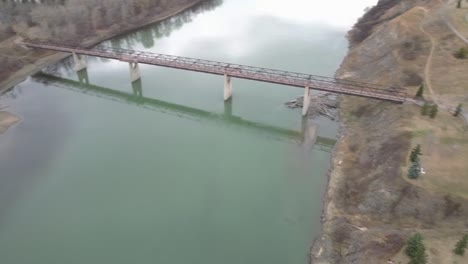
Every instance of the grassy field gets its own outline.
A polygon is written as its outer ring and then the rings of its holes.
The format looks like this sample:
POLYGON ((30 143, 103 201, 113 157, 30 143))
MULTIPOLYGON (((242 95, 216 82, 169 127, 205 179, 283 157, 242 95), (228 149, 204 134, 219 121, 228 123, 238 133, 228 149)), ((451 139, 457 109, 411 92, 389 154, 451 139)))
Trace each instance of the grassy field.
MULTIPOLYGON (((434 119, 420 114, 420 107, 415 106, 407 110, 412 117, 407 122, 407 129, 412 132, 411 146, 421 145, 423 154, 421 157, 422 166, 426 173, 421 176, 418 180, 407 180, 413 184, 436 192, 458 196, 468 199, 468 161, 468 132, 468 128, 461 117, 455 117, 450 113, 446 111, 440 111, 434 119)), ((403 167, 402 176, 406 179, 409 164, 409 160, 406 166, 403 167)))

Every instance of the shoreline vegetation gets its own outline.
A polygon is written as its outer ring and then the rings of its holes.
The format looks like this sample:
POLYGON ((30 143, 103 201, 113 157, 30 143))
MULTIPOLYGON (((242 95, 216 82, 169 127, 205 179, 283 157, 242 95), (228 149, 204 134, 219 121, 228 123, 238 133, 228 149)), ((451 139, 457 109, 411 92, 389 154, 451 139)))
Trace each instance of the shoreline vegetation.
MULTIPOLYGON (((32 38, 38 37, 43 27, 49 26, 40 24, 35 25, 33 22, 20 22, 12 26, 7 30, 0 20, 0 30, 4 30, 3 34, 0 33, 0 56, 3 66, 0 74, 2 80, 0 83, 0 94, 5 92, 26 79, 27 77, 36 73, 48 65, 58 62, 71 55, 48 51, 28 51, 16 45, 17 39, 21 37, 32 38), (32 23, 33 26, 28 27, 28 23, 32 23)), ((79 29, 75 28, 71 31, 77 35, 65 35, 65 38, 59 38, 64 41, 82 40, 79 45, 88 46, 92 46, 104 41, 162 21, 170 18, 199 5, 206 3, 216 8, 218 0, 193 0, 167 1, 161 0, 165 7, 156 7, 156 15, 147 14, 138 16, 128 24, 122 25, 121 23, 109 24, 114 21, 102 22, 95 22, 86 27, 95 27, 92 31, 80 34, 76 33, 79 29)), ((31 14, 38 16, 47 9, 45 9, 34 12, 31 14)), ((49 34, 51 38, 63 31, 62 29, 57 29, 57 33, 49 34)), ((66 9, 66 7, 57 7, 60 9, 66 9)), ((145 7, 135 7, 142 10, 145 7)), ((52 29, 46 29, 52 32, 56 32, 52 29)), ((89 0, 86 2, 92 2, 95 0, 89 0)), ((102 12, 99 8, 96 12, 102 12)))

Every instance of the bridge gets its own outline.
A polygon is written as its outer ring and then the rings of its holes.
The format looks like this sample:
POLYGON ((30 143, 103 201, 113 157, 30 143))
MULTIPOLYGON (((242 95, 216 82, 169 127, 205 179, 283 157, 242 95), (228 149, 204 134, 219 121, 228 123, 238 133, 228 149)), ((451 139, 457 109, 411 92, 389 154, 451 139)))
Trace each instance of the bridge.
POLYGON ((313 145, 312 148, 322 151, 329 152, 333 150, 336 140, 331 138, 323 137, 317 135, 317 131, 310 131, 310 127, 317 129, 313 126, 308 126, 307 120, 303 120, 303 124, 301 131, 297 131, 251 121, 232 115, 232 101, 225 102, 225 106, 224 113, 215 113, 204 110, 155 99, 143 96, 143 90, 141 80, 133 82, 131 92, 125 92, 92 84, 89 81, 86 70, 79 72, 77 81, 41 72, 32 77, 37 81, 46 84, 50 84, 65 89, 117 102, 131 105, 188 119, 201 119, 215 122, 224 121, 226 124, 242 128, 258 131, 267 136, 280 140, 292 141, 300 144, 313 145))
POLYGON ((84 56, 93 56, 117 60, 129 63, 131 82, 141 79, 138 63, 206 73, 224 76, 224 100, 229 100, 232 95, 232 86, 231 77, 239 78, 297 87, 304 88, 304 105, 302 113, 305 116, 310 103, 310 89, 369 98, 383 100, 398 103, 403 103, 406 99, 406 94, 400 87, 390 86, 384 86, 356 81, 325 77, 307 74, 228 63, 162 54, 116 48, 102 47, 87 48, 65 44, 60 44, 37 40, 24 40, 21 45, 31 48, 43 49, 69 53, 73 55, 76 72, 86 68, 86 61, 84 56))

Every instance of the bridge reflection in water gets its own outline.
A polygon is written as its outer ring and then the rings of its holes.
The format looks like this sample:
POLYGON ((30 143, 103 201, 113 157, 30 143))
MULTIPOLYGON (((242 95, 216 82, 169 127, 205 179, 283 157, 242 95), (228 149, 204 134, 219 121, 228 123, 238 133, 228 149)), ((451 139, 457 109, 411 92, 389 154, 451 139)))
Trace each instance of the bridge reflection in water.
POLYGON ((313 148, 322 151, 331 152, 337 140, 324 137, 316 136, 317 131, 310 131, 311 128, 316 129, 317 125, 307 125, 307 118, 303 118, 302 127, 301 131, 297 131, 291 130, 251 121, 245 120, 240 117, 232 115, 232 100, 225 101, 224 106, 224 113, 220 114, 186 106, 172 103, 147 97, 144 97, 141 79, 132 83, 132 89, 133 93, 128 93, 112 89, 91 84, 86 69, 84 69, 78 72, 78 81, 72 80, 41 72, 33 76, 33 79, 44 84, 52 84, 58 87, 102 98, 136 106, 185 118, 199 118, 216 121, 223 121, 227 124, 261 131, 269 136, 273 136, 280 139, 292 140, 300 144, 313 144, 313 148))

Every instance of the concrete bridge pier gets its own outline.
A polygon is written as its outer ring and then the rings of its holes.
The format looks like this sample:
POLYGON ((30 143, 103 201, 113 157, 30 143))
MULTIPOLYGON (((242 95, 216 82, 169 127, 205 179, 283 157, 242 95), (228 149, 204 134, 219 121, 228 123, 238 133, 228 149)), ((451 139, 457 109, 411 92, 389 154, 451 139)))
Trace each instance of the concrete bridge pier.
POLYGON ((86 68, 87 67, 86 60, 84 55, 78 54, 74 52, 73 51, 74 67, 75 71, 77 72, 82 70, 86 68))
POLYGON ((303 106, 302 111, 302 116, 306 116, 310 105, 311 96, 310 95, 310 89, 309 87, 305 87, 304 90, 303 106))
POLYGON ((135 62, 129 62, 130 74, 131 83, 132 82, 134 82, 140 79, 141 77, 141 76, 139 68, 139 64, 135 62))
POLYGON ((229 100, 232 96, 232 86, 231 77, 226 74, 224 76, 224 99, 225 101, 229 100))

